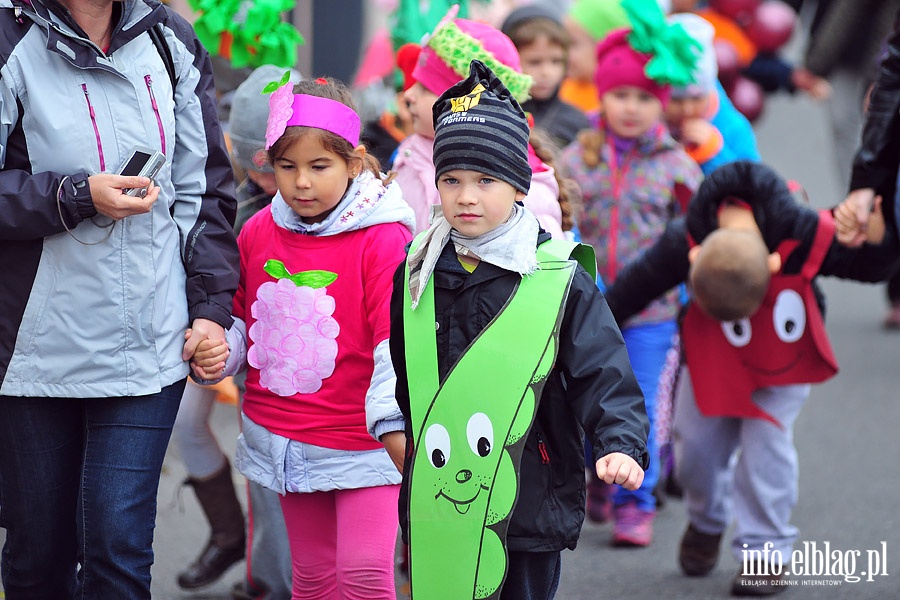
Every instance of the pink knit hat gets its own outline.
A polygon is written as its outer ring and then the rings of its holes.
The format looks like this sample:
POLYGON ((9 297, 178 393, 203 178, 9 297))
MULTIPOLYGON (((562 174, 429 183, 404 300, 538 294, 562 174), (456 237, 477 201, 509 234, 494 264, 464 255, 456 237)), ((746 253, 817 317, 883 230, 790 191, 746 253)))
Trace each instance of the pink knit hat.
POLYGON ((527 97, 532 81, 530 77, 521 73, 520 59, 516 47, 508 37, 490 25, 465 19, 458 18, 441 22, 424 44, 411 76, 432 93, 439 95, 460 81, 466 78, 471 60, 478 59, 485 63, 503 82, 517 100, 524 101, 527 97))
POLYGON ((671 95, 671 86, 667 84, 661 84, 649 78, 645 73, 645 67, 652 56, 640 53, 633 49, 627 39, 630 29, 619 29, 612 32, 598 45, 596 54, 598 62, 595 74, 595 83, 598 95, 620 86, 633 86, 644 90, 657 97, 665 108, 671 95))

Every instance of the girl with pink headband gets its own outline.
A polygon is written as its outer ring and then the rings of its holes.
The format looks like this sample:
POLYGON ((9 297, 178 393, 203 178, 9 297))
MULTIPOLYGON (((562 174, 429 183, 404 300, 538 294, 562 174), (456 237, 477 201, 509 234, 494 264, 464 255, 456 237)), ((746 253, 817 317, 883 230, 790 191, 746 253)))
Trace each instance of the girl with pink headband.
POLYGON ((398 523, 397 508, 400 473, 383 446, 397 441, 403 456, 403 418, 394 399, 395 376, 388 347, 391 279, 414 229, 414 213, 403 200, 399 187, 381 174, 377 161, 359 144, 360 120, 345 86, 329 79, 305 80, 294 86, 285 81, 273 83, 265 147, 279 187, 269 209, 260 211, 244 225, 238 238, 241 260, 240 281, 233 308, 235 325, 229 332, 229 348, 202 348, 201 360, 224 360, 227 354, 226 375, 247 367, 246 391, 242 407, 242 428, 234 464, 249 479, 280 494, 292 557, 294 599, 351 598, 394 599, 393 561, 398 523))

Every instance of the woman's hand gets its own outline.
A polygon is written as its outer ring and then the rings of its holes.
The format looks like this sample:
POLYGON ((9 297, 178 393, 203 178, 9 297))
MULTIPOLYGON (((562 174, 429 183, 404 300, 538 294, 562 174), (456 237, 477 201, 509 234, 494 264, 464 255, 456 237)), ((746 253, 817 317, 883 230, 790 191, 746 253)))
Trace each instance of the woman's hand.
POLYGON ((158 198, 160 188, 147 177, 125 176, 107 173, 102 173, 88 177, 89 187, 94 206, 97 212, 114 220, 119 220, 132 215, 148 213, 158 198), (147 193, 142 197, 124 194, 122 190, 147 188, 147 193))

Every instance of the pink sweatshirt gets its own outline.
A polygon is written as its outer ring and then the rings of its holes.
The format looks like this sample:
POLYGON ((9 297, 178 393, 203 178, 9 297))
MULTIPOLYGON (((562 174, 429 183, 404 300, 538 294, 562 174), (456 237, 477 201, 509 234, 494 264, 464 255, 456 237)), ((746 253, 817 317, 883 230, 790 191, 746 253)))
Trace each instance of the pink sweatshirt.
MULTIPOLYGON (((262 210, 246 223, 238 240, 241 260, 241 280, 234 300, 233 315, 244 320, 250 333, 248 343, 253 349, 253 325, 261 318, 276 324, 285 337, 276 334, 264 343, 269 351, 295 355, 300 362, 307 358, 288 341, 288 333, 295 331, 328 345, 327 338, 337 341, 333 372, 322 379, 321 388, 314 392, 280 396, 260 384, 260 369, 248 369, 243 409, 248 417, 268 430, 291 439, 324 447, 345 450, 371 450, 383 447, 368 432, 366 427, 365 400, 374 368, 373 348, 389 336, 389 302, 394 271, 405 257, 404 248, 410 237, 409 230, 399 223, 386 223, 328 236, 302 235, 276 226, 270 210, 262 210), (317 328, 302 328, 312 318, 290 296, 298 287, 285 286, 278 291, 284 298, 258 304, 259 287, 277 281, 262 268, 271 259, 281 261, 290 274, 319 270, 337 274, 337 279, 322 289, 323 304, 334 306, 332 316, 339 330, 335 338, 334 322, 320 320, 317 328)), ((310 366, 314 370, 323 359, 321 351, 310 366)))

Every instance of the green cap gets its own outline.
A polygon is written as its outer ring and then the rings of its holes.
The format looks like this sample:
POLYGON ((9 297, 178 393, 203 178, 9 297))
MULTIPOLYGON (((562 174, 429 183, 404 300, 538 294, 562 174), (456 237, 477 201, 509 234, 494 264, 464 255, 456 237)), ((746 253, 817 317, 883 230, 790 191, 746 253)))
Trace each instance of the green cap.
POLYGON ((621 4, 621 0, 575 0, 569 10, 568 16, 583 27, 592 37, 596 41, 600 41, 612 30, 629 27, 630 23, 627 15, 621 4))

